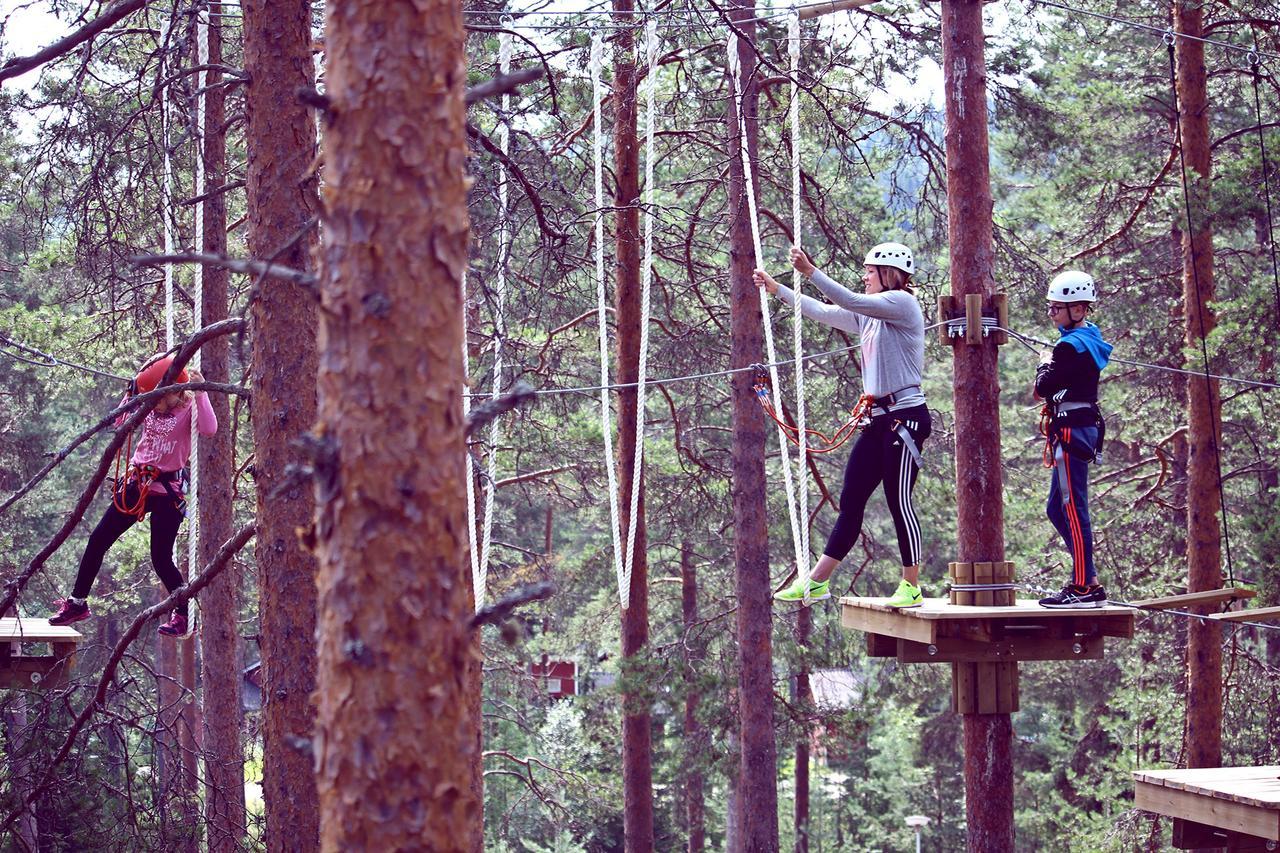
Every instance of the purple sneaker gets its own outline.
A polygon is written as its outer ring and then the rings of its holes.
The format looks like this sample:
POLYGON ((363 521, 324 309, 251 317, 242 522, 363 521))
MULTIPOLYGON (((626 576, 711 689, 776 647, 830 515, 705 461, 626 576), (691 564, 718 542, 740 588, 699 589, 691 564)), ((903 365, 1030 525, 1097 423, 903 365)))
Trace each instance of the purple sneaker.
POLYGON ((169 621, 159 627, 157 632, 161 635, 181 638, 186 637, 190 634, 190 630, 189 621, 187 615, 176 610, 174 610, 169 621))
POLYGON ((55 626, 64 626, 88 619, 91 614, 87 603, 77 603, 67 599, 59 599, 54 604, 59 608, 56 614, 49 618, 49 624, 55 626))

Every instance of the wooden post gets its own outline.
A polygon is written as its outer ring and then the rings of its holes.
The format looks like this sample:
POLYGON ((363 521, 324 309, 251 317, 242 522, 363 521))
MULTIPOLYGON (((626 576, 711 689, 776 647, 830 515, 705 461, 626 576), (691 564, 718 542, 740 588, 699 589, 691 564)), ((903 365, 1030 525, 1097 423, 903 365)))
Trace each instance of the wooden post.
MULTIPOLYGON (((960 301, 976 294, 984 303, 994 296, 992 199, 989 178, 986 83, 981 0, 941 0, 941 24, 946 105, 945 137, 951 282, 951 295, 960 301)), ((996 342, 986 337, 976 344, 954 347, 954 382, 958 523, 957 559, 961 562, 1004 562, 1003 516, 996 342)), ((964 713, 967 848, 972 852, 1014 849, 1013 814, 1012 729, 1009 712, 964 713)), ((990 664, 997 668, 993 682, 998 697, 1003 678, 1007 680, 1006 696, 1016 685, 1016 673, 1008 670, 1014 664, 990 664)), ((966 700, 969 676, 958 666, 955 670, 957 704, 966 700)))

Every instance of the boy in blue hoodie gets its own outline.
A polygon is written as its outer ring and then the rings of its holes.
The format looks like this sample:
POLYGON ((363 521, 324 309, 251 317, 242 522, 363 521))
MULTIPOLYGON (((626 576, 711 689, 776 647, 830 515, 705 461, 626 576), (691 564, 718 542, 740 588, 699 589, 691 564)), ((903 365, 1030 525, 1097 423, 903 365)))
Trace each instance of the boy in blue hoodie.
POLYGON ((1047 313, 1062 335, 1052 350, 1044 353, 1035 375, 1034 393, 1044 401, 1047 418, 1045 464, 1054 470, 1046 509, 1048 517, 1066 542, 1073 563, 1073 579, 1059 592, 1040 600, 1040 605, 1051 608, 1093 608, 1106 604, 1105 589, 1099 584, 1093 561, 1093 539, 1088 507, 1088 466, 1101 451, 1105 425, 1097 403, 1100 372, 1108 363, 1112 346, 1104 341, 1098 328, 1086 319, 1097 297, 1093 278, 1085 272, 1071 270, 1057 275, 1050 284, 1047 296, 1047 313))

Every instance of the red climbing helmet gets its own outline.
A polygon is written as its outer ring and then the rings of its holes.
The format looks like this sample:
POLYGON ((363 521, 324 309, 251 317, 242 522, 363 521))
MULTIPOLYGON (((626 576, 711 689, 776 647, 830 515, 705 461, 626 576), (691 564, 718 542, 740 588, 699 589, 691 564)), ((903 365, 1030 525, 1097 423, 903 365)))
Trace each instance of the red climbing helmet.
MULTIPOLYGON (((169 355, 153 359, 145 365, 133 380, 133 392, 141 394, 154 390, 163 378, 173 361, 173 356, 169 355)), ((174 379, 174 383, 185 383, 188 379, 188 375, 185 369, 180 371, 174 379)))

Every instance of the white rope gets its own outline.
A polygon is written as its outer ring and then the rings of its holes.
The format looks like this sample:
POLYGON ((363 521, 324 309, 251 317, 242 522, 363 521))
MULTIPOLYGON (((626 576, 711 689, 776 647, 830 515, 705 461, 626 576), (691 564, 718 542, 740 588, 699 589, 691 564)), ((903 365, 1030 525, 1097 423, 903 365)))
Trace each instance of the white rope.
POLYGON ((603 44, 599 33, 593 33, 590 58, 593 92, 594 130, 593 148, 594 166, 595 214, 594 227, 598 333, 600 372, 600 394, 601 420, 610 514, 610 535, 620 603, 625 608, 629 599, 629 574, 624 573, 616 471, 614 458, 613 431, 610 400, 609 355, 604 248, 603 139, 602 121, 603 89, 601 74, 603 44))
MULTIPOLYGON (((480 557, 477 546, 476 507, 474 460, 469 450, 464 451, 466 466, 467 517, 469 548, 472 572, 474 608, 478 611, 482 605, 482 579, 480 571, 480 557)), ((463 378, 462 392, 463 422, 467 422, 471 408, 471 401, 469 391, 469 360, 467 318, 467 269, 464 265, 461 276, 462 352, 463 378)))
MULTIPOLYGON (((798 560, 808 567, 810 550, 808 515, 806 407, 803 361, 802 316, 797 304, 803 283, 801 274, 793 267, 792 288, 797 300, 796 310, 793 310, 793 336, 794 376, 797 410, 798 444, 797 469, 797 487, 799 530, 798 560)), ((798 13, 790 15, 788 34, 791 80, 790 123, 791 127, 793 242, 796 248, 801 248, 801 170, 799 89, 800 47, 800 19, 798 13)))
POLYGON ((646 27, 646 55, 648 72, 646 92, 645 207, 644 211, 645 229, 641 288, 640 337, 638 360, 638 373, 636 385, 634 451, 625 562, 620 583, 621 606, 625 610, 630 604, 629 592, 635 557, 635 545, 639 523, 639 500, 643 475, 643 455, 645 440, 645 401, 650 311, 650 299, 653 271, 654 181, 654 146, 657 40, 656 21, 650 18, 646 27))
MULTIPOLYGON (((194 400, 190 420, 190 445, 193 451, 188 460, 189 482, 187 494, 187 517, 188 575, 200 566, 199 548, 200 531, 199 496, 200 464, 198 421, 194 400)), ((194 191, 196 197, 204 196, 205 190, 205 98, 204 90, 207 73, 201 69, 196 75, 195 129, 195 159, 194 191)), ((208 64, 209 50, 209 21, 204 4, 198 4, 196 16, 196 33, 197 65, 202 67, 208 64)), ((193 334, 203 326, 203 265, 197 264, 193 268, 193 309, 191 324, 193 334)), ((195 204, 193 242, 197 253, 204 254, 206 250, 204 231, 204 203, 195 204)), ((196 350, 189 364, 194 369, 199 370, 201 362, 200 350, 196 350)))
MULTIPOLYGON (((502 382, 503 358, 502 344, 505 334, 506 268, 510 254, 510 235, 507 222, 508 190, 505 164, 498 172, 499 212, 499 260, 496 279, 495 335, 494 344, 493 393, 496 397, 500 393, 502 382)), ((477 609, 483 605, 491 550, 494 503, 496 488, 498 442, 500 438, 499 418, 494 418, 490 424, 486 482, 484 486, 484 513, 479 565, 476 577, 475 600, 477 609)), ((510 107, 510 94, 503 94, 501 101, 502 109, 498 127, 500 149, 504 156, 509 154, 510 138, 508 119, 510 107)), ((509 74, 511 55, 511 34, 504 31, 499 36, 499 72, 504 76, 509 74)))
MULTIPOLYGON (((738 83, 741 71, 737 33, 731 33, 728 42, 728 59, 739 127, 740 147, 753 244, 757 263, 763 263, 763 252, 755 196, 753 172, 751 168, 741 88, 738 83)), ((808 554, 800 552, 801 536, 787 440, 780 424, 776 429, 781 447, 782 468, 788 513, 791 526, 794 553, 799 577, 808 578, 808 554)), ((760 298, 762 321, 775 411, 782 412, 782 407, 769 305, 767 295, 762 292, 760 298)))

